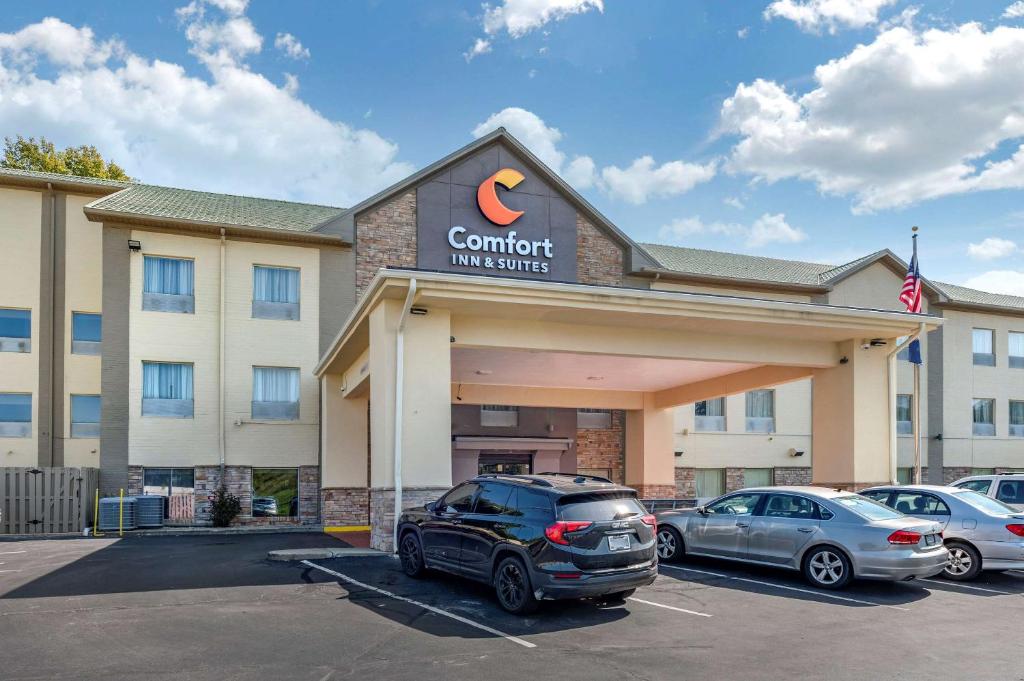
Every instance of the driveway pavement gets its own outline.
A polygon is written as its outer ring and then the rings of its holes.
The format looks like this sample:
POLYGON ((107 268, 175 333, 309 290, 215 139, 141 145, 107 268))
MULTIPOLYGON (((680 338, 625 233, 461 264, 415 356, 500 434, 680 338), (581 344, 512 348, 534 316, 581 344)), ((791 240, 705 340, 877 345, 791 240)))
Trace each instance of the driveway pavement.
POLYGON ((1024 573, 997 574, 966 586, 939 581, 908 584, 859 583, 839 594, 810 589, 796 575, 708 561, 662 567, 659 579, 622 605, 587 602, 548 603, 535 615, 522 619, 500 611, 487 587, 437 574, 421 581, 408 579, 390 557, 349 557, 290 564, 266 561, 267 550, 331 545, 324 535, 285 535, 86 539, 0 543, 0 676, 4 679, 342 679, 545 679, 858 679, 1024 679, 1019 646, 1019 618, 1024 609, 1024 573))

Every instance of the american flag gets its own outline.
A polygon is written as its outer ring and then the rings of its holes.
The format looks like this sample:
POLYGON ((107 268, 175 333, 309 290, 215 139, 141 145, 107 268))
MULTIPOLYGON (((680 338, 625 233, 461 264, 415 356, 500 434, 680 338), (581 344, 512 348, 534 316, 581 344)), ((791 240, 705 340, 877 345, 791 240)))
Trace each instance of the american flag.
MULTIPOLYGON (((915 234, 913 253, 898 299, 906 305, 907 312, 918 313, 922 312, 922 283, 918 264, 916 235, 915 234)), ((923 364, 919 340, 913 340, 908 349, 908 359, 912 364, 923 364)))

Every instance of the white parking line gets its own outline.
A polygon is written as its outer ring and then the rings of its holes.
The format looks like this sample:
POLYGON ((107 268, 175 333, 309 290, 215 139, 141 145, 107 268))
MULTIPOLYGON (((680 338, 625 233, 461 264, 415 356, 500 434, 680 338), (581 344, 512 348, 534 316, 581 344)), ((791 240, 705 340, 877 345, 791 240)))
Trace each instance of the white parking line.
POLYGON ((916 581, 928 582, 953 587, 977 591, 1003 595, 1017 595, 1012 592, 1008 592, 982 587, 943 580, 938 580, 926 578, 921 578, 916 581))
POLYGON ((0 555, 7 555, 24 553, 28 552, 25 550, 20 550, 16 551, 12 551, 0 552, 0 555))
POLYGON ((22 570, 18 569, 0 569, 0 572, 4 573, 11 572, 19 572, 22 570))
POLYGON ((370 590, 393 599, 411 604, 436 614, 441 615, 508 640, 528 648, 533 648, 537 645, 525 640, 444 610, 361 582, 343 574, 318 565, 307 560, 302 560, 303 564, 336 577, 350 584, 370 590))
POLYGON ((883 607, 900 611, 907 611, 907 608, 843 596, 821 591, 812 590, 736 576, 677 566, 661 564, 659 567, 681 570, 710 575, 727 579, 766 586, 779 589, 808 594, 830 599, 866 605, 883 607))
POLYGON ((677 607, 645 600, 633 597, 628 597, 628 600, 637 602, 656 607, 662 608, 696 616, 705 617, 712 617, 711 614, 699 612, 677 607))

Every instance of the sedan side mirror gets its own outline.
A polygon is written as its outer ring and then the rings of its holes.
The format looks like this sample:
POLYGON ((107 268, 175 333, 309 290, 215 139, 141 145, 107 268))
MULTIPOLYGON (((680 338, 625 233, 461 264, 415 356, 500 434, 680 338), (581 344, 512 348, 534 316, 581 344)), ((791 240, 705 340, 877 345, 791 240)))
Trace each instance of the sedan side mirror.
POLYGON ((436 501, 432 501, 430 502, 429 502, 424 505, 424 509, 429 512, 434 512, 434 511, 436 507, 436 501))
POLYGON ((712 512, 708 508, 708 507, 701 505, 703 506, 698 506, 696 510, 701 515, 707 515, 712 512))

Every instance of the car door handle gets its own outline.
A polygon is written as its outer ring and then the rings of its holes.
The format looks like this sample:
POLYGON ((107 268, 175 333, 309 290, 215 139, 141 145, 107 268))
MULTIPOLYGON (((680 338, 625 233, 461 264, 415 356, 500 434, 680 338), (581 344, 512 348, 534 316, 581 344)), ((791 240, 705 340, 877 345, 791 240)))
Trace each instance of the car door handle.
POLYGON ((814 527, 799 527, 797 531, 805 533, 810 533, 814 531, 814 527))
POLYGON ((737 522, 735 527, 742 528, 748 528, 750 523, 745 523, 737 522))
POLYGON ((462 519, 454 518, 449 521, 454 525, 458 525, 462 523, 462 519))

